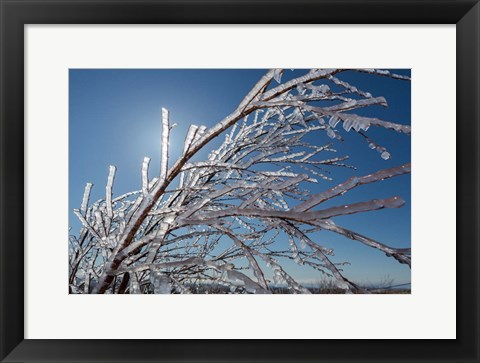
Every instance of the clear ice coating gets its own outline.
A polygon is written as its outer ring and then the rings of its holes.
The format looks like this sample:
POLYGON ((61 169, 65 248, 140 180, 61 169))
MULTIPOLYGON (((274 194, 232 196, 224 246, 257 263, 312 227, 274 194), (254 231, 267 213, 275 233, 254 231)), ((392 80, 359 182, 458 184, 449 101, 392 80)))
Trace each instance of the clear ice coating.
MULTIPOLYGON (((181 155, 174 161, 170 148, 173 144, 169 132, 179 132, 170 123, 170 112, 163 107, 158 117, 162 132, 157 139, 161 152, 158 166, 149 170, 151 160, 147 156, 137 171, 138 190, 113 197, 116 167, 108 168, 105 192, 99 200, 91 202, 93 184, 87 183, 75 214, 82 224, 78 235, 69 236, 69 286, 72 293, 151 293, 162 294, 222 291, 237 293, 271 293, 272 284, 280 284, 292 293, 311 293, 283 264, 287 261, 298 264, 297 269, 311 268, 334 279, 345 292, 363 292, 345 278, 338 262, 331 260, 334 253, 329 241, 318 237, 316 232, 325 230, 381 251, 390 258, 410 267, 410 249, 394 248, 341 226, 341 216, 387 208, 400 208, 405 204, 400 196, 369 200, 367 196, 351 203, 334 199, 359 186, 410 173, 410 164, 379 170, 367 175, 354 170, 351 178, 337 181, 333 172, 337 168, 354 168, 343 149, 342 138, 349 131, 352 137, 365 138, 367 146, 383 159, 391 159, 390 152, 370 138, 370 127, 383 128, 392 133, 410 134, 410 126, 356 114, 357 110, 372 106, 387 106, 387 101, 342 80, 342 69, 313 69, 298 77, 281 69, 274 69, 266 73, 243 99, 232 113, 211 127, 190 125, 179 149, 181 155), (319 193, 312 193, 311 185, 314 181, 325 188, 319 193), (335 187, 328 187, 325 181, 334 179, 335 187), (328 208, 321 204, 331 199, 328 208), (148 175, 158 169, 158 175, 148 175), (211 144, 220 145, 211 150, 211 144)), ((406 79, 388 71, 373 69, 355 70, 373 76, 406 79)))

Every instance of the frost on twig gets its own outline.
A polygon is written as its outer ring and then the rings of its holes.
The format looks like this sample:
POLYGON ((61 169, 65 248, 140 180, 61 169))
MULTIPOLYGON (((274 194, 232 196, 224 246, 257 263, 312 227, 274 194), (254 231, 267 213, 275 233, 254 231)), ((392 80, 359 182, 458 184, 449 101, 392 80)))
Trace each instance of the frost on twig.
MULTIPOLYGON (((372 139, 368 131, 372 126, 409 136, 410 126, 376 118, 362 116, 352 111, 373 106, 387 106, 387 100, 342 80, 342 69, 315 69, 292 79, 285 70, 274 69, 267 72, 248 93, 233 112, 211 127, 191 125, 184 138, 183 150, 177 161, 170 160, 170 113, 162 107, 161 161, 159 178, 148 179, 150 158, 144 157, 138 190, 112 198, 116 167, 110 166, 105 197, 90 204, 91 184, 86 185, 80 208, 73 211, 83 225, 78 237, 71 236, 69 245, 70 291, 74 293, 189 293, 214 291, 236 293, 272 293, 279 285, 294 293, 311 293, 289 270, 293 263, 333 280, 340 291, 351 293, 370 292, 347 278, 328 243, 313 236, 312 232, 327 230, 378 251, 395 261, 411 266, 410 248, 396 248, 336 224, 343 216, 387 208, 401 208, 404 203, 401 196, 387 196, 381 199, 364 198, 353 203, 335 203, 326 207, 321 205, 355 188, 411 173, 409 164, 388 168, 366 175, 353 170, 354 176, 332 188, 325 187, 321 193, 311 193, 311 186, 332 179, 331 169, 339 168, 356 169, 349 162, 348 156, 338 152, 344 132, 356 133, 381 155, 379 162, 390 158, 390 153, 372 139), (209 148, 209 154, 204 160, 192 159, 203 148, 209 148), (217 137, 222 138, 221 146, 211 149, 209 142, 217 137)), ((377 69, 358 69, 372 77, 381 76, 404 81, 408 78, 377 69)))

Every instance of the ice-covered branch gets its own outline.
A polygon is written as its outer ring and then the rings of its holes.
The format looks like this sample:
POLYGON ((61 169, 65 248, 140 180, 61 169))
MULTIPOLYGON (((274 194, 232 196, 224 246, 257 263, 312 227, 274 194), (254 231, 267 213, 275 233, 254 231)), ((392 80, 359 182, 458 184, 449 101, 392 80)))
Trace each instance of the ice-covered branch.
POLYGON ((161 156, 160 179, 160 184, 166 179, 168 164, 169 137, 170 131, 169 112, 166 108, 162 108, 162 131, 161 152, 161 156))
POLYGON ((304 202, 294 207, 294 211, 306 211, 332 198, 340 195, 358 186, 380 181, 397 176, 410 173, 411 169, 410 163, 401 166, 382 170, 366 176, 360 177, 353 177, 341 184, 340 184, 333 188, 321 193, 314 195, 304 202))
MULTIPOLYGON (((347 165, 348 155, 335 153, 343 131, 357 132, 387 160, 391 155, 370 138, 369 127, 377 126, 409 136, 410 126, 351 113, 355 109, 388 104, 387 100, 342 80, 342 69, 313 69, 298 77, 289 76, 289 70, 271 69, 255 84, 231 114, 210 127, 190 125, 179 158, 175 161, 170 160, 171 131, 169 110, 162 108, 161 160, 159 177, 149 180, 148 174, 150 158, 144 157, 141 172, 141 189, 123 194, 113 199, 113 185, 116 168, 110 166, 105 198, 90 204, 92 184, 86 184, 80 209, 73 210, 82 225, 80 237, 70 239, 69 286, 74 293, 186 293, 214 287, 228 292, 243 293, 272 293, 282 285, 294 293, 311 293, 291 274, 287 260, 335 279, 339 290, 361 293, 366 291, 346 277, 339 262, 334 262, 333 252, 309 233, 320 230, 327 230, 377 249, 410 267, 410 250, 391 247, 339 226, 331 220, 347 215, 388 208, 400 208, 404 202, 400 196, 351 203, 315 210, 321 204, 359 186, 410 173, 410 164, 384 169, 365 176, 354 176, 335 187, 313 195, 310 185, 333 179, 331 170, 335 168, 355 169, 355 165, 347 165), (223 137, 218 147, 210 149, 207 157, 199 160, 200 153, 217 137, 223 137)), ((387 71, 362 69, 358 72, 406 80, 387 71)))
POLYGON ((405 80, 411 80, 411 78, 407 76, 395 74, 390 72, 391 71, 380 69, 358 69, 359 72, 363 72, 382 76, 389 77, 396 79, 405 80))
POLYGON ((110 166, 109 171, 109 173, 106 188, 106 204, 107 214, 110 219, 113 218, 112 196, 112 192, 115 175, 116 171, 116 167, 114 166, 110 166))
POLYGON ((263 218, 276 218, 304 223, 345 215, 364 212, 386 208, 398 208, 404 205, 404 201, 398 197, 392 197, 384 199, 376 199, 369 201, 349 204, 317 211, 303 212, 289 211, 282 211, 270 209, 244 208, 232 208, 215 211, 204 211, 197 217, 187 218, 188 216, 182 216, 177 223, 194 224, 200 224, 203 222, 208 222, 213 221, 219 218, 224 218, 234 216, 239 216, 263 218))
POLYGON ((80 209, 81 213, 85 215, 85 214, 87 210, 89 200, 91 191, 93 184, 91 183, 87 183, 85 187, 84 193, 83 195, 81 207, 80 209))

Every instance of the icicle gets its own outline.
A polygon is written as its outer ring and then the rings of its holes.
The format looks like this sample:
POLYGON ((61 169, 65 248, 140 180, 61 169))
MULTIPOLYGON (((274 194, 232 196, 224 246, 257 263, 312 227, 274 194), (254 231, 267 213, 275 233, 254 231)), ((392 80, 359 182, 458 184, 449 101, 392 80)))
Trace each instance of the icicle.
POLYGON ((334 132, 332 128, 328 128, 327 131, 327 135, 332 139, 333 139, 337 137, 336 133, 334 132))
POLYGON ((334 115, 330 118, 329 123, 329 125, 333 128, 335 128, 338 123, 340 120, 340 118, 338 116, 334 115))
POLYGON ((349 119, 348 119, 343 122, 343 128, 348 132, 350 131, 353 125, 353 121, 349 119))

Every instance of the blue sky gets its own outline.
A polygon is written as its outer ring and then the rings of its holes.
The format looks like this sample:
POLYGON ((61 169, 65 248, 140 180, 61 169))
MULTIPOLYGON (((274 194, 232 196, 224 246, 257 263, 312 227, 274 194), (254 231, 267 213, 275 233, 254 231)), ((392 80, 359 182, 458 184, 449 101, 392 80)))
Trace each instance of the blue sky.
MULTIPOLYGON (((109 164, 117 167, 114 196, 141 188, 140 168, 144 156, 152 157, 150 175, 158 174, 160 161, 161 107, 169 108, 172 123, 177 123, 171 134, 171 150, 173 159, 179 155, 186 132, 191 123, 211 126, 233 111, 245 95, 267 70, 181 70, 133 69, 107 70, 103 69, 71 69, 69 73, 69 218, 73 233, 77 235, 80 225, 72 210, 80 206, 85 184, 90 181, 94 184, 91 200, 103 198, 109 164)), ((407 202, 401 209, 389 209, 336 218, 338 224, 395 247, 410 247, 411 240, 410 201, 411 188, 409 175, 405 175, 354 189, 343 196, 325 203, 325 207, 399 195, 407 202)), ((389 160, 383 160, 376 151, 369 149, 364 139, 353 132, 341 132, 344 142, 336 141, 334 147, 338 150, 337 155, 350 155, 349 163, 358 169, 330 168, 332 181, 323 181, 310 187, 314 194, 341 183, 353 175, 362 176, 378 170, 400 165, 411 160, 410 136, 372 127, 366 133, 389 151, 392 156, 389 160)), ((348 261, 352 264, 344 267, 345 275, 354 281, 375 283, 389 275, 398 284, 410 282, 410 269, 376 250, 332 233, 322 231, 313 235, 319 243, 335 250, 335 262, 348 261)), ((411 95, 410 82, 348 71, 338 77, 376 96, 385 96, 390 107, 373 106, 354 112, 403 124, 411 124, 411 95)), ((302 281, 314 281, 320 278, 315 271, 291 264, 290 271, 302 281)), ((311 142, 323 144, 332 141, 326 136, 316 134, 319 139, 310 139, 311 142)), ((394 70, 398 74, 410 75, 410 70, 394 70)), ((289 77, 302 74, 300 70, 286 73, 289 77)), ((208 148, 199 157, 206 155, 214 146, 208 148)), ((219 140, 214 140, 212 145, 217 145, 219 140)))

